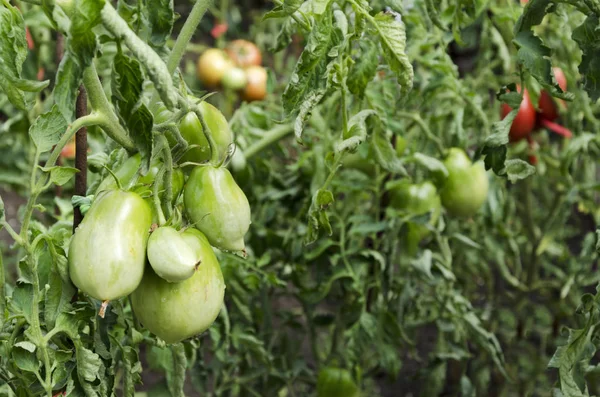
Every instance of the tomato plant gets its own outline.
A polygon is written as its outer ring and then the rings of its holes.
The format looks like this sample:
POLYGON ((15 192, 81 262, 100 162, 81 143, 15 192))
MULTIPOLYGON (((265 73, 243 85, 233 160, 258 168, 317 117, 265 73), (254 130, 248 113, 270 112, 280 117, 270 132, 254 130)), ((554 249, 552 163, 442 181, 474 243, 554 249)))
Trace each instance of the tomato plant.
POLYGON ((595 351, 600 347, 598 332, 598 182, 600 109, 598 31, 600 12, 595 1, 505 0, 401 1, 275 2, 270 11, 249 2, 199 0, 188 3, 114 0, 2 0, 0 7, 0 229, 0 396, 204 395, 209 396, 383 396, 403 394, 427 396, 600 395, 595 351))

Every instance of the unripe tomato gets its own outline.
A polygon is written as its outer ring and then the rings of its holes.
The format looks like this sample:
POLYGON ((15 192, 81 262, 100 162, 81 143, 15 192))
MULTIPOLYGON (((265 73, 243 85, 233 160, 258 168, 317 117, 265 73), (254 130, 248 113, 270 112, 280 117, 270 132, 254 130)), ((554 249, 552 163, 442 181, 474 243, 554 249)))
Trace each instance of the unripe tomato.
POLYGON ((168 343, 176 343, 205 331, 216 319, 223 305, 225 286, 222 273, 217 259, 213 250, 205 236, 197 230, 189 229, 180 234, 199 258, 200 265, 193 275, 184 281, 176 283, 170 283, 157 276, 151 267, 147 267, 142 281, 137 289, 132 294, 132 307, 139 321, 150 331, 168 343))
MULTIPOLYGON (((398 180, 391 183, 387 186, 390 198, 390 206, 397 209, 406 211, 409 214, 417 216, 430 213, 429 225, 434 225, 437 221, 441 213, 441 199, 434 184, 428 181, 418 184, 412 184, 405 180, 398 180)), ((409 222, 408 227, 408 238, 410 242, 417 243, 428 235, 430 231, 425 225, 409 222)))
POLYGON ((118 190, 110 190, 98 194, 81 223, 77 228, 70 243, 68 258, 69 272, 72 282, 81 290, 92 297, 101 300, 113 300, 127 295, 137 288, 143 276, 146 259, 146 248, 152 219, 150 205, 135 193, 118 190))
POLYGON ((206 86, 210 88, 213 88, 219 85, 223 76, 227 70, 234 66, 231 61, 223 51, 218 49, 208 49, 199 57, 197 65, 197 72, 199 80, 206 86))
POLYGON ((360 393, 358 388, 352 377, 351 373, 348 370, 334 367, 326 367, 319 371, 317 382, 317 397, 359 397, 360 393))
POLYGON ((195 227, 205 234, 212 245, 221 249, 233 251, 241 251, 245 249, 244 237, 249 228, 251 221, 249 203, 245 195, 226 168, 218 168, 211 166, 199 166, 192 171, 184 189, 184 205, 188 216, 195 227))
POLYGON ((227 46, 226 51, 231 60, 240 68, 246 68, 252 66, 259 66, 262 62, 262 57, 261 52, 255 44, 246 40, 239 39, 233 41, 227 46))
POLYGON ((238 68, 236 67, 231 68, 223 75, 222 82, 223 87, 233 90, 240 90, 246 86, 247 82, 247 78, 246 74, 243 69, 238 68))
POLYGON ((187 244, 185 240, 175 228, 166 226, 156 228, 152 233, 148 241, 147 254, 149 263, 156 274, 168 282, 179 282, 190 278, 194 273, 199 260, 194 250, 187 244))
MULTIPOLYGON (((202 125, 195 113, 190 112, 179 122, 179 130, 183 138, 187 141, 189 145, 198 145, 194 148, 190 148, 182 158, 182 162, 194 162, 198 163, 205 162, 211 159, 211 153, 208 141, 203 131, 202 125)), ((208 102, 202 101, 199 106, 203 117, 211 133, 217 147, 219 160, 224 157, 233 141, 233 136, 227 120, 219 110, 208 102)), ((175 140, 171 138, 169 143, 174 144, 175 140)))
POLYGON ((482 206, 487 199, 489 184, 488 176, 482 161, 473 164, 470 159, 462 149, 456 148, 451 148, 447 157, 444 162, 449 174, 440 193, 443 205, 450 214, 463 217, 473 216, 482 206))
MULTIPOLYGON (((540 112, 540 116, 545 119, 551 121, 555 120, 559 117, 557 106, 554 101, 553 97, 546 91, 542 90, 539 98, 538 107, 540 112)), ((553 72, 558 84, 563 91, 567 91, 567 83, 566 78, 563 71, 559 67, 554 67, 553 72)), ((560 101, 564 104, 564 101, 560 101)))
MULTIPOLYGON (((522 139, 529 135, 534 130, 536 119, 536 111, 531 101, 527 90, 526 89, 522 91, 523 99, 520 105, 518 113, 513 122, 510 129, 509 136, 510 141, 514 142, 522 139)), ((503 103, 501 109, 501 117, 505 118, 508 113, 513 110, 507 104, 503 103)), ((516 89, 520 89, 518 85, 516 89)))
POLYGON ((267 73, 266 69, 261 66, 252 66, 246 69, 246 74, 248 83, 242 92, 242 98, 248 101, 261 100, 266 97, 267 89, 267 73))

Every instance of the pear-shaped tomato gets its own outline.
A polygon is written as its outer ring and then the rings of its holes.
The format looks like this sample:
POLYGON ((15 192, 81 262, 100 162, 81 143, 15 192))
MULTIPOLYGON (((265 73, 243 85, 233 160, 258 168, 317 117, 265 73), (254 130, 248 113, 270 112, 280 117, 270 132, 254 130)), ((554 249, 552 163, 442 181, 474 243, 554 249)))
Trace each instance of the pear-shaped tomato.
MULTIPOLYGON (((412 184, 405 180, 399 180, 391 183, 387 186, 390 198, 390 205, 395 208, 404 211, 409 214, 417 216, 430 213, 429 225, 434 225, 437 221, 441 213, 441 200, 434 184, 428 181, 418 184, 412 184)), ((417 246, 418 242, 427 236, 430 232, 427 226, 413 222, 408 222, 407 226, 408 230, 407 235, 407 239, 411 247, 417 246)))
POLYGON ((241 251, 245 248, 244 237, 251 224, 249 203, 245 195, 226 168, 218 168, 210 166, 200 166, 193 170, 184 188, 184 203, 187 214, 194 226, 205 234, 212 245, 221 249, 233 251, 241 251))
POLYGON ((441 191, 442 204, 450 214, 465 217, 473 216, 482 206, 487 198, 489 187, 489 179, 482 161, 473 164, 470 159, 462 149, 456 148, 451 148, 447 157, 444 162, 449 174, 445 182, 441 191))
MULTIPOLYGON (((199 163, 208 161, 211 157, 211 153, 209 144, 203 130, 202 125, 195 113, 190 112, 179 122, 179 130, 183 138, 187 141, 189 145, 196 145, 188 150, 182 158, 182 162, 194 162, 199 163)), ((217 148, 219 160, 224 157, 233 141, 233 135, 226 119, 222 113, 215 107, 208 102, 202 101, 199 106, 202 114, 217 148)), ((175 143, 174 139, 170 139, 171 144, 175 143)))
POLYGON ((319 371, 317 382, 317 397, 358 397, 360 394, 359 389, 354 381, 350 372, 346 369, 331 367, 326 367, 319 371))
POLYGON ((150 264, 155 273, 168 282, 179 282, 187 279, 193 275, 198 263, 198 259, 195 252, 175 228, 166 226, 160 227, 153 231, 148 241, 147 256, 150 264))
POLYGON ((71 280, 82 291, 99 300, 113 300, 127 295, 137 288, 143 276, 146 256, 146 249, 151 223, 151 211, 148 203, 135 193, 118 190, 109 190, 101 193, 95 199, 75 233, 70 242, 68 260, 71 280))
POLYGON ((161 278, 148 266, 142 281, 132 295, 133 310, 140 321, 147 329, 168 343, 175 343, 203 332, 212 324, 217 317, 223 304, 225 285, 220 267, 212 248, 205 237, 198 230, 188 229, 182 234, 188 243, 195 251, 201 262, 193 276, 184 281, 177 283, 169 283, 161 278))
MULTIPOLYGON (((518 111, 517 115, 513 121, 509 133, 509 137, 512 142, 520 140, 528 136, 534 130, 536 119, 536 114, 535 109, 531 101, 527 89, 522 91, 523 98, 518 111)), ((511 112, 512 108, 507 104, 503 103, 501 109, 501 117, 505 118, 507 114, 511 112)), ((518 85, 516 89, 521 89, 518 85)))

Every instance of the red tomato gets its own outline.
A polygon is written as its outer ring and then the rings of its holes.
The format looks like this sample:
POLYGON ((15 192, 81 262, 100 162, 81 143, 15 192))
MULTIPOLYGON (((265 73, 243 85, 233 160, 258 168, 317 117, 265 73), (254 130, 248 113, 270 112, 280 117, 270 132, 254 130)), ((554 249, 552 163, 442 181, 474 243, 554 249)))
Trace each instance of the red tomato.
POLYGON ((229 56, 238 67, 244 68, 254 66, 260 66, 262 62, 262 56, 260 51, 254 43, 241 39, 239 40, 234 40, 227 46, 226 51, 229 56))
MULTIPOLYGON (((534 130, 536 119, 536 112, 527 92, 526 88, 523 92, 523 99, 520 105, 518 113, 511 126, 509 134, 509 138, 512 142, 520 140, 529 135, 534 130)), ((513 109, 503 102, 501 110, 501 117, 504 118, 513 109)), ((518 85, 516 89, 521 89, 518 85)))
MULTIPOLYGON (((557 107, 551 95, 547 91, 543 90, 541 93, 538 104, 539 111, 542 118, 550 121, 554 121, 559 116, 557 107)), ((558 67, 553 68, 553 72, 558 84, 563 91, 566 91, 567 87, 567 83, 566 78, 563 71, 558 67)), ((560 101, 564 104, 564 101, 560 101)))
POLYGON ((246 69, 247 84, 245 88, 243 89, 242 94, 243 99, 250 101, 257 100, 261 100, 265 98, 267 91, 267 74, 266 69, 260 66, 253 66, 246 69))

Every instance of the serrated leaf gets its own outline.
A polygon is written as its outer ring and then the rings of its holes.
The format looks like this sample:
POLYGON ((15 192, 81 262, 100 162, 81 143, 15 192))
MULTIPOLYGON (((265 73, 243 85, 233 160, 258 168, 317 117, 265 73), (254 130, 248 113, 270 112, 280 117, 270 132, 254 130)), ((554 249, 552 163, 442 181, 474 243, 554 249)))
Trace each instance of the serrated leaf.
POLYGON ((48 284, 49 288, 46 292, 45 296, 44 313, 44 318, 48 327, 53 328, 57 318, 60 313, 67 310, 70 306, 70 301, 75 291, 74 287, 69 283, 64 282, 58 272, 53 269, 48 278, 48 284))
POLYGON ((402 93, 405 94, 411 90, 413 85, 414 71, 406 53, 406 39, 405 26, 399 14, 393 12, 385 13, 382 12, 376 15, 373 20, 375 21, 377 31, 380 37, 380 41, 384 56, 392 71, 396 74, 399 85, 400 84, 402 93))
POLYGON ((445 180, 448 176, 448 171, 442 161, 433 157, 425 155, 421 153, 414 153, 413 159, 419 164, 425 168, 431 173, 432 177, 435 181, 441 182, 445 180))
POLYGON ((332 41, 333 32, 332 17, 332 13, 328 12, 322 16, 319 20, 314 21, 313 28, 308 38, 307 43, 297 63, 290 80, 283 94, 283 101, 284 109, 288 114, 298 108, 300 103, 306 101, 305 97, 309 94, 324 88, 326 83, 322 76, 326 68, 327 62, 327 55, 330 49, 334 44, 332 41))
POLYGON ((518 159, 512 159, 505 162, 506 174, 509 180, 513 183, 519 180, 524 179, 536 173, 535 167, 525 161, 518 159))
POLYGON ((56 104, 65 119, 71 121, 74 115, 76 100, 83 73, 83 69, 74 55, 67 49, 59 65, 57 73, 56 82, 53 92, 56 104))
POLYGON ((294 14, 300 7, 304 2, 303 0, 292 0, 290 1, 284 1, 279 5, 278 5, 272 10, 268 12, 263 16, 263 20, 274 18, 279 18, 288 17, 294 14))
POLYGON ((600 23, 598 16, 594 15, 589 15, 583 23, 573 31, 572 36, 573 40, 576 41, 583 53, 581 63, 579 66, 579 70, 583 77, 584 88, 590 97, 595 103, 600 97, 600 30, 598 27, 600 23))
POLYGON ((325 90, 315 90, 317 91, 312 91, 305 96, 304 100, 300 106, 300 109, 298 115, 295 120, 294 125, 294 130, 296 138, 299 142, 302 142, 302 135, 306 121, 310 118, 311 112, 321 101, 325 94, 325 90))
POLYGON ((35 373, 39 371, 40 363, 35 354, 34 353, 23 348, 24 347, 15 346, 12 350, 12 358, 14 362, 18 368, 24 371, 35 373))
POLYGON ((12 6, 7 2, 3 2, 0 6, 0 91, 5 93, 12 104, 22 110, 27 110, 28 106, 23 91, 23 87, 36 88, 31 91, 37 91, 42 89, 46 86, 39 86, 40 82, 30 83, 21 79, 22 66, 27 56, 27 43, 25 33, 25 26, 23 18, 20 12, 17 8, 12 6))
POLYGON ((360 98, 364 97, 365 90, 368 83, 373 80, 374 77, 377 70, 378 60, 377 46, 372 41, 362 41, 359 43, 360 47, 360 52, 356 57, 355 62, 350 71, 347 81, 347 85, 350 92, 360 98))
POLYGON ((30 127, 29 134, 37 148, 42 153, 48 151, 60 140, 60 138, 67 128, 67 122, 59 110, 58 106, 54 105, 51 110, 39 116, 30 127))
POLYGON ((98 376, 99 371, 102 364, 102 362, 99 355, 86 348, 79 342, 76 346, 77 368, 77 373, 79 378, 82 383, 89 382, 94 382, 98 376))
POLYGON ((371 135, 371 146, 376 159, 380 166, 390 172, 402 175, 408 175, 400 160, 397 157, 395 150, 390 141, 383 132, 377 131, 371 135))
POLYGON ((146 105, 141 102, 141 97, 143 89, 144 78, 140 64, 137 60, 127 57, 120 50, 115 57, 114 61, 112 86, 113 90, 113 101, 117 108, 119 115, 127 126, 133 140, 145 161, 144 163, 143 170, 148 168, 151 155, 152 145, 152 133, 153 117, 146 105))
POLYGON ((163 47, 166 43, 167 39, 170 37, 175 19, 173 0, 148 0, 147 5, 143 9, 147 16, 151 31, 150 40, 150 44, 154 47, 163 47))
POLYGON ((55 166, 50 168, 42 167, 40 168, 45 172, 49 172, 50 176, 51 182, 59 186, 61 186, 68 182, 75 174, 79 172, 79 170, 75 168, 71 167, 59 166, 55 166))

